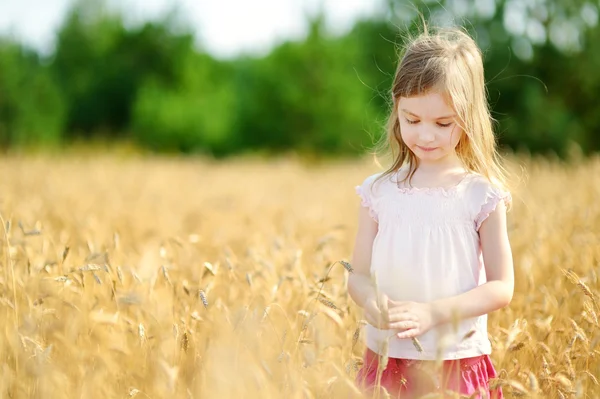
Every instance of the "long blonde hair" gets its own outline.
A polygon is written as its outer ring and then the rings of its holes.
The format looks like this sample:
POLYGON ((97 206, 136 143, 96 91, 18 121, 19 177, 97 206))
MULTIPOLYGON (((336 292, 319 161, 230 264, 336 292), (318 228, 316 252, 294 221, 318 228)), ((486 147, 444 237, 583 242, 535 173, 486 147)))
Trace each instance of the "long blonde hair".
POLYGON ((410 39, 398 64, 391 90, 393 105, 387 122, 386 133, 376 150, 391 151, 393 162, 389 169, 381 174, 378 179, 394 173, 406 163, 410 166, 406 177, 410 180, 418 166, 418 159, 402 140, 398 117, 397 102, 400 97, 409 97, 424 94, 430 91, 437 91, 444 95, 457 114, 457 124, 465 131, 456 147, 457 154, 466 170, 480 174, 501 188, 506 187, 506 173, 500 161, 492 125, 493 120, 489 111, 481 51, 473 39, 460 28, 440 28, 432 34, 425 25, 424 31, 415 38, 410 39))

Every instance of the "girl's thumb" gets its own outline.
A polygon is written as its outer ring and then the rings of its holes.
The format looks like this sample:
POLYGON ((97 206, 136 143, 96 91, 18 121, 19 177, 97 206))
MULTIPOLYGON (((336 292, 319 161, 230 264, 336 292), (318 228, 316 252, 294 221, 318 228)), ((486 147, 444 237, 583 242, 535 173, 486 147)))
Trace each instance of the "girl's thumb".
POLYGON ((388 311, 389 299, 387 295, 383 293, 380 293, 380 300, 378 306, 382 314, 387 315, 388 311))

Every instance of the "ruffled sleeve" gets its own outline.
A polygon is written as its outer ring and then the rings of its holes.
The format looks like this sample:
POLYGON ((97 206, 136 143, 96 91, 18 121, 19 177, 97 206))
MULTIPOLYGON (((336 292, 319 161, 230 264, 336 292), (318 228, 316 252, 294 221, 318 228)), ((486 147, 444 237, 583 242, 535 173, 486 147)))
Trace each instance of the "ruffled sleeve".
POLYGON ((503 201, 507 207, 513 201, 510 192, 501 189, 489 183, 485 185, 485 186, 477 207, 477 213, 475 217, 475 228, 478 232, 482 224, 496 208, 498 204, 503 201))
POLYGON ((374 193, 373 182, 377 176, 375 175, 367 177, 360 185, 355 186, 355 190, 361 201, 361 206, 368 208, 370 217, 378 223, 378 213, 376 207, 376 202, 374 198, 374 193))

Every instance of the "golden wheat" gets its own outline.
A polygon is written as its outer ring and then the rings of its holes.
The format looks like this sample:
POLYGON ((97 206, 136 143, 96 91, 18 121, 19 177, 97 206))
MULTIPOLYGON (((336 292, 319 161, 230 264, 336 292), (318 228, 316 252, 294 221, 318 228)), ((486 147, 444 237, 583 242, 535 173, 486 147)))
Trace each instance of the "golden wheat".
MULTIPOLYGON (((154 398, 274 398, 361 397, 353 380, 363 363, 362 314, 348 297, 346 288, 347 276, 355 271, 347 261, 352 251, 359 202, 352 188, 378 169, 362 161, 338 161, 316 166, 287 159, 266 162, 249 159, 214 162, 193 159, 71 155, 67 156, 6 156, 0 163, 2 167, 0 209, 3 226, 0 283, 0 397, 27 398, 119 397, 154 398)), ((521 164, 528 174, 513 190, 514 205, 508 219, 516 270, 516 291, 510 307, 489 315, 489 334, 494 350, 492 358, 501 376, 493 383, 502 385, 507 397, 600 397, 600 341, 598 296, 600 285, 600 160, 576 160, 570 164, 550 159, 511 158, 511 170, 518 172, 521 164)))

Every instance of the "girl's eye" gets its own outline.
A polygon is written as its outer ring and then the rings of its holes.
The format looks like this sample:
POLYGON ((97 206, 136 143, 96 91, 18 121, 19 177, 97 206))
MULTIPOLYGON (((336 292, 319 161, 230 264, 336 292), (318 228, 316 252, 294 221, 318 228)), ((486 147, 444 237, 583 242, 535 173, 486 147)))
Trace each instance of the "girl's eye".
POLYGON ((418 123, 418 120, 412 120, 405 118, 406 122, 410 124, 414 124, 418 123))
POLYGON ((438 123, 438 126, 443 127, 448 127, 453 123, 451 122, 447 123, 444 123, 446 124, 440 123, 438 123))

